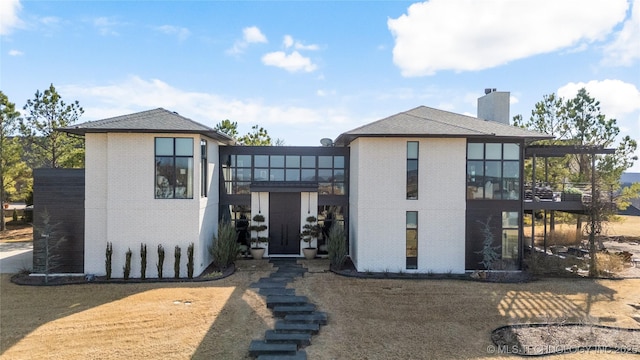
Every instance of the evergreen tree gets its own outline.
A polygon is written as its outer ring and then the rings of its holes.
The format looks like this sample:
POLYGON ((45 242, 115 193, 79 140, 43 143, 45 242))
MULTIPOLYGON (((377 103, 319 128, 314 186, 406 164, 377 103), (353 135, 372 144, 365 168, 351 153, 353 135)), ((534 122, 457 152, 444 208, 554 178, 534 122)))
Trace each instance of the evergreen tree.
POLYGON ((15 108, 15 104, 10 102, 7 96, 0 90, 0 231, 6 230, 4 208, 1 203, 8 200, 8 189, 11 184, 10 177, 14 167, 20 162, 20 157, 19 146, 16 147, 15 140, 11 137, 17 129, 19 122, 20 113, 15 108))
POLYGON ((56 168, 62 167, 75 168, 84 168, 84 139, 54 130, 54 129, 67 127, 77 122, 84 111, 77 101, 66 105, 52 83, 49 88, 43 92, 36 91, 34 99, 28 100, 24 108, 26 114, 20 125, 20 130, 29 150, 31 168, 45 167, 56 168))

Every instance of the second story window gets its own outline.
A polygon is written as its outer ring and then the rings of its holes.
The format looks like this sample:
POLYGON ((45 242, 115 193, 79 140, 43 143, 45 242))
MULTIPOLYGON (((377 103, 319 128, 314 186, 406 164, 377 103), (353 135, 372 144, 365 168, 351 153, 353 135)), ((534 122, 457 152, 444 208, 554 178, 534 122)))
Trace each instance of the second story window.
POLYGON ((467 199, 485 199, 518 200, 520 197, 520 145, 516 143, 470 143, 467 144, 467 199))
POLYGON ((189 199, 193 198, 193 138, 167 138, 159 137, 155 139, 155 198, 160 199, 189 199))
POLYGON ((418 163, 419 143, 416 141, 408 141, 407 144, 407 162, 406 169, 407 167, 406 182, 406 198, 409 200, 418 200, 418 163))
POLYGON ((200 193, 201 197, 207 197, 208 179, 208 162, 207 158, 208 148, 206 140, 201 140, 200 144, 201 152, 201 170, 200 168, 201 174, 200 173, 201 180, 201 184, 200 193))

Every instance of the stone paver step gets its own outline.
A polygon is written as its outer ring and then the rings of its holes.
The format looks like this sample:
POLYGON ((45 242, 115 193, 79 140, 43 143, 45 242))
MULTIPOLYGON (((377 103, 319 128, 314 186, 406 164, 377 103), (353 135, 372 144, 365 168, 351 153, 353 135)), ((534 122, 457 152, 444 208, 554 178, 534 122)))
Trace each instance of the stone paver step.
POLYGON ((308 314, 290 314, 285 316, 284 319, 286 322, 295 323, 316 323, 322 325, 327 325, 327 314, 323 312, 315 312, 308 314))
POLYGON ((295 323, 289 322, 282 320, 277 320, 274 328, 276 332, 284 333, 289 332, 307 332, 313 334, 317 334, 319 330, 319 324, 315 323, 295 323))
POLYGON ((259 293, 259 294, 264 296, 273 295, 295 295, 295 289, 291 288, 283 288, 277 287, 279 288, 260 288, 259 293))
POLYGON ((298 349, 296 344, 292 343, 268 343, 264 341, 260 340, 253 340, 250 345, 249 350, 250 356, 256 357, 262 355, 295 355, 298 349))
POLYGON ((267 330, 265 334, 265 342, 270 343, 293 343, 299 346, 306 346, 311 344, 311 333, 296 332, 292 332, 286 333, 278 332, 274 330, 267 330))
POLYGON ((275 316, 279 317, 283 317, 289 314, 308 314, 312 313, 316 310, 316 306, 313 304, 307 304, 305 305, 286 305, 276 306, 272 309, 275 316))
POLYGON ((261 278, 256 282, 259 283, 276 283, 280 282, 285 283, 289 282, 293 279, 289 277, 263 277, 265 278, 261 278))
POLYGON ((288 283, 279 281, 280 282, 255 282, 251 284, 250 285, 251 288, 284 288, 288 285, 286 284, 288 283))
POLYGON ((306 360, 307 358, 306 352, 304 350, 300 350, 294 355, 264 355, 258 356, 257 360, 306 360))
POLYGON ((283 282, 287 283, 293 281, 293 279, 297 276, 269 276, 271 277, 259 279, 261 280, 257 281, 263 283, 272 282, 283 282))
POLYGON ((302 273, 307 272, 307 269, 299 267, 292 267, 287 266, 283 267, 279 267, 274 273, 302 273))
POLYGON ((266 302, 268 308, 273 308, 276 306, 284 305, 287 306, 300 305, 304 305, 308 303, 308 299, 306 296, 286 295, 271 295, 267 297, 266 302))

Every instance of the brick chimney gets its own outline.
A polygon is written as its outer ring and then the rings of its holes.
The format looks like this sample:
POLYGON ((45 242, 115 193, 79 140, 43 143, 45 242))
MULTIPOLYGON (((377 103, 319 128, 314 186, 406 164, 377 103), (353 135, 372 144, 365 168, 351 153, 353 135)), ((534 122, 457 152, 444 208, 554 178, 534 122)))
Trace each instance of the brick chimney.
POLYGON ((494 88, 487 88, 485 91, 485 95, 479 98, 477 104, 477 117, 483 119, 503 123, 509 125, 510 123, 510 92, 506 92, 498 91, 494 88))

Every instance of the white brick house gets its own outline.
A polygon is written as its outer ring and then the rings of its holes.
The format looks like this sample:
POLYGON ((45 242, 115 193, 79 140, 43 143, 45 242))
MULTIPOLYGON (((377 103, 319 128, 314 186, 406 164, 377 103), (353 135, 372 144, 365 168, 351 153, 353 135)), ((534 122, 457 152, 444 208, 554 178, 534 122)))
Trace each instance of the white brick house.
MULTIPOLYGON (((84 273, 103 274, 106 242, 114 244, 113 277, 121 277, 125 251, 129 248, 138 256, 141 242, 148 246, 147 277, 156 277, 156 246, 163 245, 166 252, 164 274, 172 274, 173 248, 180 245, 186 265, 186 246, 195 244, 195 275, 200 274, 211 262, 207 250, 221 218, 237 225, 259 213, 265 215, 269 233, 268 256, 301 256, 300 232, 307 215, 317 216, 325 229, 335 222, 342 223, 348 231, 350 257, 359 271, 459 273, 480 268, 477 252, 480 246, 478 222, 490 218, 504 258, 518 268, 522 254, 523 172, 524 148, 530 141, 549 137, 501 123, 421 106, 341 134, 331 147, 258 147, 238 146, 227 136, 170 111, 159 109, 81 124, 61 131, 86 136, 84 273)), ((481 99, 482 114, 499 114, 499 120, 508 119, 508 93, 491 92, 481 99)), ((132 262, 132 278, 139 274, 139 260, 132 262)), ((239 231, 239 242, 245 242, 244 232, 239 231)), ((322 235, 318 247, 325 250, 322 235)), ((182 265, 181 276, 186 276, 186 267, 182 265)))

